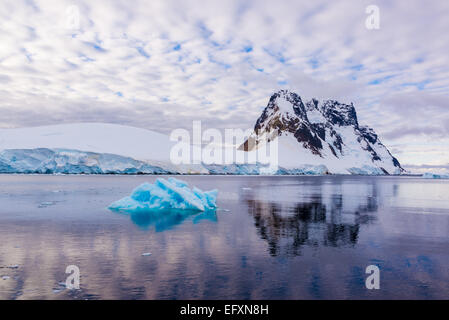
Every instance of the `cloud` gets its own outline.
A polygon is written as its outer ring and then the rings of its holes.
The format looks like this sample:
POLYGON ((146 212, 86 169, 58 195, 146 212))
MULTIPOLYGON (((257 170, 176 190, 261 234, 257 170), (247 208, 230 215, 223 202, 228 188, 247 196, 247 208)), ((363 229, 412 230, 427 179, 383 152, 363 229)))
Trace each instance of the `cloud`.
POLYGON ((428 136, 447 137, 449 134, 449 127, 435 126, 411 126, 405 125, 407 126, 403 126, 395 128, 394 129, 383 134, 383 137, 390 139, 403 138, 409 136, 428 136))
POLYGON ((431 165, 427 164, 417 165, 406 165, 407 167, 412 168, 417 168, 430 169, 434 168, 443 169, 448 169, 449 171, 449 162, 448 164, 442 165, 431 165))
MULTIPOLYGON (((278 0, 276 4, 254 0, 204 1, 189 0, 119 1, 35 1, 3 1, 0 5, 0 91, 2 95, 0 127, 13 127, 67 122, 90 121, 121 123, 166 132, 179 127, 190 127, 191 121, 201 119, 208 126, 220 128, 231 127, 251 128, 273 92, 281 88, 290 88, 306 98, 332 99, 355 103, 360 121, 374 127, 387 145, 408 144, 424 144, 430 138, 438 137, 443 145, 448 132, 449 57, 449 38, 443 36, 449 29, 449 3, 439 1, 426 3, 418 0, 403 2, 377 1, 380 11, 380 30, 365 29, 366 7, 372 1, 298 1, 278 0)), ((404 158, 418 161, 415 155, 402 152, 404 158)))

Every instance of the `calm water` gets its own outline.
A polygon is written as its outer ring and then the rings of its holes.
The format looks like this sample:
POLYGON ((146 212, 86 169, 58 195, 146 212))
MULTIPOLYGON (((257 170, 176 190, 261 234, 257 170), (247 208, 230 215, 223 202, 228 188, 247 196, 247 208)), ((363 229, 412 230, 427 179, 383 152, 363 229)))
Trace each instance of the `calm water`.
POLYGON ((108 204, 130 193, 133 188, 144 181, 154 182, 155 176, 22 176, 0 175, 0 299, 112 299, 312 299, 449 298, 449 180, 427 180, 409 177, 290 177, 188 176, 180 178, 204 190, 219 188, 218 204, 220 209, 213 213, 192 215, 168 214, 159 216, 117 214, 106 209, 108 204), (81 290, 67 290, 61 284, 66 280, 65 268, 69 265, 77 265, 81 273, 81 290), (365 268, 372 263, 380 267, 380 290, 366 290, 365 285, 365 268), (151 251, 150 257, 141 255, 151 251))

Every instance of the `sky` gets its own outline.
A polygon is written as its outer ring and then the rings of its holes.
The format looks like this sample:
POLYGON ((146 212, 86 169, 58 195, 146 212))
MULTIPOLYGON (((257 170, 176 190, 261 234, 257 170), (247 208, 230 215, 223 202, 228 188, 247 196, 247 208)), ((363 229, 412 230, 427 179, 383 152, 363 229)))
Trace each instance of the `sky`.
POLYGON ((214 1, 173 0, 127 1, 4 0, 0 2, 0 128, 8 128, 79 122, 103 122, 124 124, 166 133, 177 128, 191 129, 193 120, 202 120, 204 128, 251 128, 273 93, 280 89, 292 90, 304 98, 335 99, 345 103, 354 102, 360 123, 374 128, 383 142, 405 167, 414 171, 449 171, 449 1, 442 0, 378 1, 349 0, 327 1, 274 0, 214 1), (379 29, 368 29, 365 23, 372 12, 365 11, 370 4, 379 7, 379 29))

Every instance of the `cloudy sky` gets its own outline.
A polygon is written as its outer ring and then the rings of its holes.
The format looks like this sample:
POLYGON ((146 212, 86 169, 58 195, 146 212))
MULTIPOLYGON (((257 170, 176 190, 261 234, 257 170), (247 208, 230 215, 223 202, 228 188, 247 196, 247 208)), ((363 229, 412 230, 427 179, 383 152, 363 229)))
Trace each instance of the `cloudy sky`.
POLYGON ((3 0, 0 4, 0 127, 19 127, 71 122, 110 122, 136 126, 167 133, 178 127, 191 128, 191 120, 202 120, 205 127, 228 128, 248 128, 252 126, 274 91, 285 88, 293 90, 305 98, 334 99, 355 104, 360 122, 374 127, 384 143, 401 162, 414 170, 425 169, 449 169, 449 1, 441 0, 425 1, 317 1, 283 0, 201 1, 171 0, 125 1, 3 0), (366 29, 366 6, 375 4, 380 10, 380 29, 366 29))

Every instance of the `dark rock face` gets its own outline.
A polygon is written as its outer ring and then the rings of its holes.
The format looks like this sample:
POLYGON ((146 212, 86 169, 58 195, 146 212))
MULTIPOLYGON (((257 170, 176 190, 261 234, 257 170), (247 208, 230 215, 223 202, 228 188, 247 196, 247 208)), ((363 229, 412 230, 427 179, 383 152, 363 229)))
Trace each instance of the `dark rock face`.
POLYGON ((359 127, 359 130, 361 134, 369 143, 373 144, 377 142, 378 137, 376 133, 375 133, 373 129, 366 126, 362 126, 364 127, 359 127))
POLYGON ((341 104, 334 100, 326 100, 321 108, 322 113, 329 122, 335 125, 344 126, 351 126, 358 127, 358 122, 356 113, 355 109, 353 105, 341 104))
POLYGON ((316 134, 315 135, 309 126, 308 128, 305 124, 301 124, 299 128, 294 132, 294 135, 299 142, 303 142, 303 144, 306 148, 311 150, 314 154, 322 156, 321 155, 320 150, 323 148, 321 140, 316 134))
POLYGON ((392 157, 390 153, 380 141, 378 136, 372 128, 365 126, 359 126, 356 110, 352 104, 344 104, 334 100, 326 100, 320 103, 316 98, 304 103, 298 94, 285 90, 280 90, 271 96, 267 106, 257 120, 254 129, 254 135, 243 144, 239 149, 248 151, 257 146, 258 138, 262 133, 277 130, 279 136, 292 134, 304 149, 309 150, 313 154, 323 158, 323 149, 328 149, 337 160, 345 155, 344 147, 347 142, 342 135, 349 129, 355 136, 363 152, 369 153, 373 163, 384 172, 389 173, 379 163, 387 160, 392 162, 394 167, 400 172, 404 171, 397 159, 392 157), (388 156, 392 159, 384 159, 388 156))

